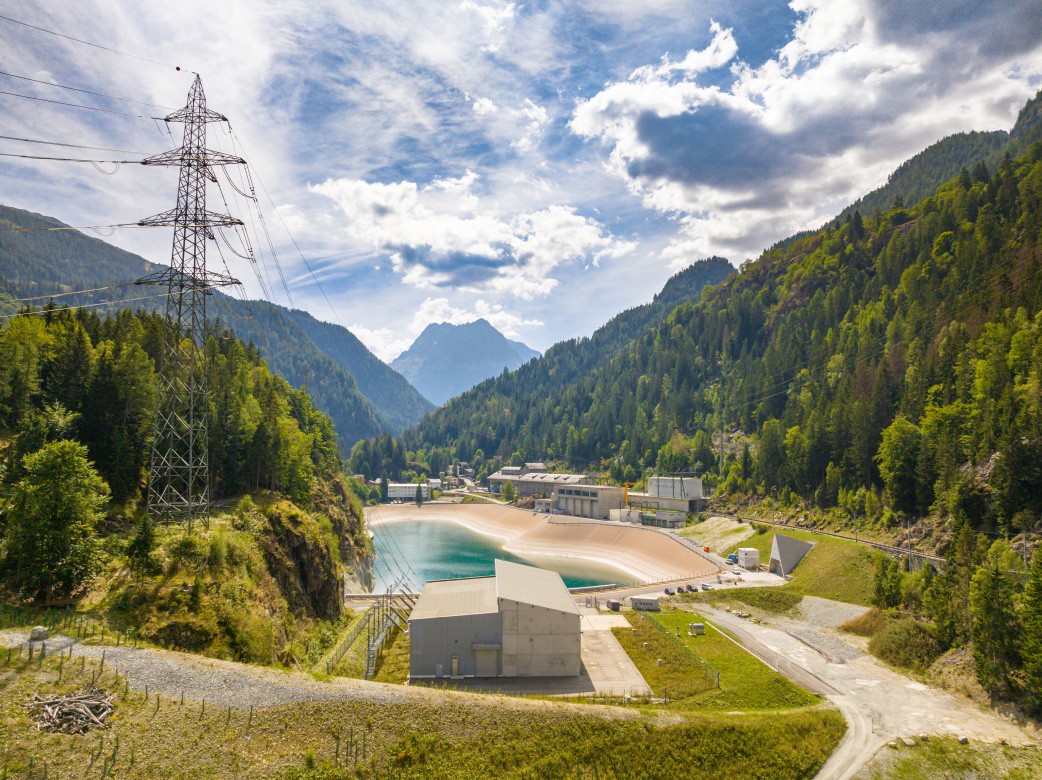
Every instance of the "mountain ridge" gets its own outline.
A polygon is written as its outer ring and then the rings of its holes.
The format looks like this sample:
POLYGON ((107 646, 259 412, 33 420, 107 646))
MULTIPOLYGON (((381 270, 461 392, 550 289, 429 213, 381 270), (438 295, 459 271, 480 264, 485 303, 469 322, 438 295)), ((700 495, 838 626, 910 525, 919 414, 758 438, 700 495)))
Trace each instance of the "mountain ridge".
POLYGON ((463 324, 429 323, 409 348, 392 361, 390 365, 412 383, 424 397, 438 406, 504 370, 513 370, 541 354, 521 342, 509 340, 483 317, 472 322, 463 324))
MULTIPOLYGON (((388 432, 397 434, 409 425, 416 424, 431 407, 408 383, 375 357, 346 329, 319 321, 267 301, 244 302, 218 292, 211 299, 210 316, 259 349, 271 368, 297 388, 306 382, 317 406, 331 416, 346 453, 357 440, 388 432), (308 334, 308 330, 322 340, 326 349, 320 348, 308 334), (377 400, 374 404, 359 387, 364 384, 377 400), (356 382, 354 371, 363 379, 356 382), (336 344, 338 334, 343 344, 336 344)), ((0 286, 16 298, 63 293, 60 303, 76 305, 113 301, 113 308, 134 307, 155 310, 162 305, 155 288, 133 286, 136 279, 164 267, 78 231, 28 230, 24 231, 0 231, 0 286), (74 294, 76 289, 94 291, 74 294)), ((0 204, 0 223, 16 227, 67 227, 59 219, 0 204)))

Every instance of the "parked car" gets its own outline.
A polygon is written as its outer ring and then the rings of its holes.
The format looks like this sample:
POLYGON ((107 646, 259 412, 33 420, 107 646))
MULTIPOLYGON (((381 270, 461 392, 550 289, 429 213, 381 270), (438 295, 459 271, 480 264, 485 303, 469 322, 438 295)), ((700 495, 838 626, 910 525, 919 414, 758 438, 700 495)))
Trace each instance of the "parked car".
POLYGON ((688 592, 692 593, 697 591, 697 587, 694 585, 690 583, 688 583, 686 587, 687 592, 688 592))
POLYGON ((732 569, 732 574, 736 575, 740 575, 739 576, 743 574, 743 570, 738 567, 736 567, 732 569))
POLYGON ((708 583, 702 583, 701 588, 704 591, 708 591, 713 589, 713 586, 708 583))
POLYGON ((667 587, 664 589, 664 593, 669 596, 675 595, 675 591, 671 588, 667 587))

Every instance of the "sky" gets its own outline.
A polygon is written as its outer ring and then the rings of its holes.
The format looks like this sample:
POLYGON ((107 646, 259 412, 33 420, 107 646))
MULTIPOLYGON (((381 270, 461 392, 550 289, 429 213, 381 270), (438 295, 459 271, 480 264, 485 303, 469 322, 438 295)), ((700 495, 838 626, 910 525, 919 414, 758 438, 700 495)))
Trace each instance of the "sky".
MULTIPOLYGON (((431 322, 468 322, 482 316, 508 336, 542 350, 562 339, 587 336, 621 310, 649 301, 673 273, 714 254, 738 266, 796 231, 819 227, 920 150, 957 131, 1011 129, 1021 106, 1042 87, 1042 5, 1036 0, 905 2, 894 0, 575 0, 569 2, 282 0, 0 2, 0 85, 0 99, 0 153, 133 160, 179 146, 181 126, 154 121, 184 104, 194 73, 200 74, 210 107, 230 121, 208 125, 209 146, 247 158, 251 179, 232 168, 208 189, 208 208, 240 216, 246 225, 209 244, 208 265, 242 279, 244 295, 298 308, 351 329, 379 358, 390 362, 431 322), (99 147, 117 152, 37 144, 11 138, 99 147), (15 23, 12 19, 97 45, 87 45, 15 23), (245 198, 254 181, 260 210, 245 198), (244 231, 258 262, 245 258, 244 231), (79 103, 103 110, 76 108, 43 100, 79 103)), ((84 226, 128 223, 174 207, 177 170, 147 166, 39 161, 0 156, 0 202, 84 226)), ((103 239, 160 263, 170 262, 170 229, 100 229, 103 239)))

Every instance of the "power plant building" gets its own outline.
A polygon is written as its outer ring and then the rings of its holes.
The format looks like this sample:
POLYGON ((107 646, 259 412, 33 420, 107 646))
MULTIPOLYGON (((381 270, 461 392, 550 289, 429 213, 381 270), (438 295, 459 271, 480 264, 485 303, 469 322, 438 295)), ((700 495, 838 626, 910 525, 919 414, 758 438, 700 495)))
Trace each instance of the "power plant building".
POLYGON ((409 618, 410 642, 410 678, 433 679, 445 677, 521 677, 578 676, 580 672, 581 638, 580 613, 558 573, 496 559, 494 576, 428 582, 409 618))

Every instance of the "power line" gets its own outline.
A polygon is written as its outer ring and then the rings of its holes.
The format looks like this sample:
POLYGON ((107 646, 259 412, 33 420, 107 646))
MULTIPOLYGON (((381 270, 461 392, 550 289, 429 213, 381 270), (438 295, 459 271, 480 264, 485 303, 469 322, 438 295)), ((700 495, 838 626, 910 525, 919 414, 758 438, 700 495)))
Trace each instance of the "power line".
POLYGON ((103 50, 142 61, 148 62, 163 67, 169 67, 179 71, 181 70, 180 66, 175 66, 148 58, 122 51, 85 40, 80 39, 45 28, 17 20, 7 16, 0 15, 0 19, 68 40, 103 50))
POLYGON ((61 297, 91 293, 106 290, 112 290, 129 286, 133 286, 133 282, 124 282, 126 283, 113 284, 100 287, 61 293, 56 293, 18 298, 9 299, 1 302, 6 303, 14 303, 31 301, 36 300, 46 300, 61 297))
POLYGON ((164 297, 168 297, 172 293, 167 292, 156 294, 123 299, 104 301, 72 306, 64 306, 48 309, 43 309, 32 311, 6 315, 0 315, 0 319, 5 321, 13 318, 25 316, 42 316, 58 312, 94 308, 103 306, 118 305, 122 305, 126 303, 164 297))
POLYGON ((130 154, 140 154, 144 155, 149 153, 144 152, 114 148, 90 146, 34 139, 0 135, 0 139, 5 140, 28 143, 57 146, 80 149, 115 152, 130 154))
POLYGON ((148 119, 164 119, 161 117, 154 117, 92 106, 44 98, 7 91, 0 90, 0 94, 42 102, 73 107, 129 117, 148 119))
MULTIPOLYGON (((29 232, 40 231, 44 232, 55 231, 64 231, 68 230, 77 231, 88 230, 140 228, 159 228, 166 227, 166 225, 156 224, 122 223, 121 224, 82 226, 31 227, 8 227, 0 226, 0 231, 9 232, 29 232)), ((203 222, 198 223, 186 223, 184 227, 208 227, 209 223, 203 222)))
POLYGON ((176 110, 171 107, 159 105, 133 99, 120 97, 112 95, 55 83, 14 74, 3 71, 0 71, 0 75, 53 87, 111 99, 123 102, 133 103, 146 106, 159 108, 170 111, 176 110))
POLYGON ((27 159, 54 161, 61 161, 100 164, 98 163, 112 164, 142 164, 141 160, 104 160, 77 158, 58 157, 50 156, 30 155, 0 152, 0 156, 27 159))

